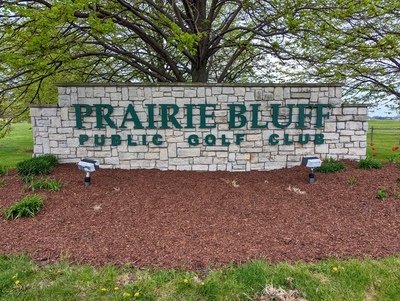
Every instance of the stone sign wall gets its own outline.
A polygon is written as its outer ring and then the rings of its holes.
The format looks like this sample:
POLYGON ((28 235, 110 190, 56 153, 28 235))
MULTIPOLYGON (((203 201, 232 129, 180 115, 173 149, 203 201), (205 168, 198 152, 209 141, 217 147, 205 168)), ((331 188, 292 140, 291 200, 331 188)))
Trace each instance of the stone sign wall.
POLYGON ((341 94, 342 89, 340 84, 321 85, 301 84, 278 85, 180 84, 129 84, 99 85, 63 84, 58 85, 59 100, 57 105, 32 105, 30 109, 34 136, 34 155, 55 154, 61 163, 76 163, 82 158, 93 158, 99 160, 102 168, 155 168, 163 170, 199 170, 212 171, 219 170, 234 171, 269 170, 299 165, 303 156, 315 155, 322 159, 329 157, 336 159, 360 159, 366 156, 367 105, 342 105, 341 94))

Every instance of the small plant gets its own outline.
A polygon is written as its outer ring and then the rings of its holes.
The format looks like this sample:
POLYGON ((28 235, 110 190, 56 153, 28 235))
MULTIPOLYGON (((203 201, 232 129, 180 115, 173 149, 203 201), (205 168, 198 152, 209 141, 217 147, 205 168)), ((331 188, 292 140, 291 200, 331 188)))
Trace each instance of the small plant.
POLYGON ((5 183, 5 179, 0 179, 0 187, 5 187, 8 185, 5 183))
POLYGON ((357 168, 362 169, 380 169, 382 168, 382 164, 379 162, 373 159, 373 158, 368 157, 364 159, 362 159, 360 160, 357 165, 357 168))
POLYGON ((326 173, 337 172, 341 171, 345 169, 345 165, 344 162, 341 162, 336 160, 332 158, 326 158, 328 159, 324 159, 321 166, 316 168, 315 169, 316 172, 326 173))
POLYGON ((400 197, 399 196, 399 193, 395 188, 392 193, 392 195, 396 198, 400 197))
POLYGON ((41 156, 34 158, 28 159, 18 163, 17 165, 17 169, 19 174, 24 177, 30 177, 38 175, 43 175, 48 174, 51 172, 52 168, 58 164, 58 162, 57 158, 53 155, 43 155, 45 156, 41 156))
POLYGON ((354 176, 353 176, 348 180, 348 184, 350 185, 354 185, 356 182, 356 180, 354 176))
POLYGON ((36 215, 34 214, 39 211, 41 208, 43 204, 43 199, 38 195, 34 195, 32 196, 28 196, 24 197, 21 201, 16 203, 9 208, 4 210, 4 213, 7 220, 10 219, 16 219, 24 216, 28 216, 32 217, 36 215))
POLYGON ((387 194, 386 189, 387 188, 383 187, 379 189, 377 193, 376 198, 383 200, 387 198, 387 194))
POLYGON ((0 176, 3 176, 8 174, 8 168, 6 166, 2 165, 0 165, 0 176))
POLYGON ((40 179, 36 180, 32 179, 29 184, 25 189, 26 190, 30 189, 33 191, 39 189, 51 191, 60 191, 62 185, 61 181, 56 181, 55 179, 51 179, 47 178, 45 179, 40 179))
MULTIPOLYGON (((388 157, 388 161, 392 163, 393 163, 397 162, 396 157, 398 157, 394 154, 392 154, 388 157)), ((399 146, 394 146, 393 148, 392 146, 392 151, 395 152, 399 149, 399 146)))

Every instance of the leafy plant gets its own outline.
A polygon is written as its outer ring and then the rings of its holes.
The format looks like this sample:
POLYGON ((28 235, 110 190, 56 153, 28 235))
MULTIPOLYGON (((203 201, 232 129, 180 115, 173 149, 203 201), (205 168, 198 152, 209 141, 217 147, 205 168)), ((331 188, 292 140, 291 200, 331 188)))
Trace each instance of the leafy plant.
POLYGON ((7 175, 8 173, 8 168, 6 166, 2 165, 0 165, 0 176, 7 175))
POLYGON ((379 162, 370 157, 366 157, 368 158, 362 159, 360 160, 357 165, 357 168, 362 169, 380 169, 382 168, 382 164, 379 162))
POLYGON ((58 164, 58 162, 57 158, 53 155, 43 155, 45 156, 40 156, 38 157, 25 160, 17 164, 17 170, 19 174, 25 177, 29 177, 39 175, 43 175, 48 174, 51 172, 52 168, 58 164))
POLYGON ((0 187, 5 187, 8 185, 5 183, 5 179, 0 179, 0 187))
POLYGON ((350 185, 354 185, 356 182, 356 180, 354 176, 353 176, 348 180, 348 184, 350 185))
POLYGON ((383 200, 387 198, 387 194, 386 189, 387 188, 383 187, 379 189, 377 193, 376 198, 383 200))
POLYGON ((324 159, 321 166, 316 168, 315 169, 316 172, 326 173, 337 172, 341 171, 345 169, 345 163, 340 161, 338 161, 332 158, 326 158, 328 159, 324 159))
POLYGON ((54 167, 58 165, 58 160, 56 156, 55 155, 47 154, 48 155, 43 155, 39 157, 37 157, 46 161, 50 164, 51 167, 54 167))
POLYGON ((33 191, 37 190, 38 189, 53 191, 58 191, 61 189, 62 185, 61 180, 60 181, 56 181, 55 179, 44 178, 46 179, 40 179, 36 180, 32 179, 26 189, 30 189, 33 191))
MULTIPOLYGON (((388 161, 392 163, 393 163, 397 162, 396 157, 398 157, 394 154, 392 154, 388 157, 388 161)), ((392 151, 395 152, 399 149, 399 146, 394 146, 393 148, 392 146, 392 151)))
POLYGON ((9 208, 4 210, 4 213, 7 220, 10 219, 16 219, 24 216, 28 216, 32 217, 36 215, 34 214, 39 211, 41 208, 43 204, 43 199, 38 195, 34 195, 32 196, 28 196, 24 197, 21 201, 16 203, 9 208))

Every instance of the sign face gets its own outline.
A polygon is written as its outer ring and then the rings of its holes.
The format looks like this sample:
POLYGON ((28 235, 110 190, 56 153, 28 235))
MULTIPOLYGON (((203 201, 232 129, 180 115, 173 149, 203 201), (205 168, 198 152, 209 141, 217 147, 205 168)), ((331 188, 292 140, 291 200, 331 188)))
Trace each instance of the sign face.
POLYGON ((367 105, 342 104, 342 84, 203 84, 181 83, 117 83, 113 84, 58 84, 58 105, 47 106, 39 105, 30 107, 34 141, 34 155, 55 154, 61 163, 76 163, 83 158, 96 158, 103 168, 179 170, 214 171, 235 171, 268 170, 298 166, 305 156, 313 155, 321 159, 329 158, 358 160, 366 156, 366 136, 368 109, 367 105))
MULTIPOLYGON (((75 129, 86 129, 85 119, 89 117, 95 117, 94 129, 104 129, 109 128, 123 130, 162 130, 171 129, 200 130, 217 128, 216 115, 216 104, 185 104, 180 107, 176 104, 144 104, 138 111, 133 104, 128 104, 117 118, 112 105, 108 104, 74 104, 76 120, 75 129), (143 106, 145 110, 145 119, 143 115, 143 106)), ((332 104, 290 104, 283 108, 280 104, 271 104, 268 109, 261 110, 261 103, 250 103, 249 108, 242 104, 226 104, 227 125, 229 130, 278 129, 285 129, 289 127, 304 130, 312 128, 323 128, 325 120, 330 118, 332 104), (285 116, 285 122, 280 121, 282 117, 281 110, 289 111, 285 116), (296 109, 297 121, 293 121, 294 111, 296 109), (312 118, 315 124, 309 127, 312 118), (269 116, 265 112, 270 112, 269 116)), ((213 134, 208 134, 203 137, 197 133, 193 133, 187 138, 187 143, 192 146, 203 144, 209 146, 218 145, 227 146, 233 143, 238 145, 245 140, 245 133, 235 133, 232 138, 228 139, 226 133, 218 137, 213 134)), ((290 137, 287 133, 281 137, 274 132, 268 139, 270 145, 277 145, 281 139, 285 145, 296 143, 305 144, 313 140, 315 144, 324 144, 324 134, 315 134, 312 140, 309 134, 300 134, 296 137, 290 137)), ((150 142, 156 146, 162 145, 166 139, 160 134, 148 135, 144 134, 140 135, 128 134, 126 140, 128 146, 146 145, 150 142)), ((91 137, 85 134, 79 134, 79 144, 84 145, 92 139, 92 143, 97 146, 105 145, 106 138, 111 139, 111 145, 116 146, 122 143, 121 135, 115 134, 107 137, 103 134, 96 134, 91 137)))

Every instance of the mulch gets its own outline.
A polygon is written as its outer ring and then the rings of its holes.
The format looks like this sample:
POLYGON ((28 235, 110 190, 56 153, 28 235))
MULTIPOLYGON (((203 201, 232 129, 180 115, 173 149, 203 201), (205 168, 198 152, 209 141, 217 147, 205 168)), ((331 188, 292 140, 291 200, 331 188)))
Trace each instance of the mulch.
POLYGON ((13 169, 4 179, 5 187, 0 187, 0 211, 29 194, 40 194, 46 202, 43 208, 34 218, 22 218, 0 223, 0 254, 28 253, 34 260, 47 263, 67 258, 76 263, 90 263, 96 265, 112 264, 121 265, 129 263, 133 266, 142 267, 154 266, 164 268, 203 269, 207 267, 244 262, 250 259, 264 259, 273 263, 279 262, 314 261, 332 257, 337 258, 379 258, 400 253, 400 176, 399 165, 387 163, 382 169, 370 170, 357 170, 355 161, 346 161, 346 171, 326 174, 316 173, 316 183, 310 184, 308 180, 309 168, 304 166, 268 171, 234 172, 220 172, 100 169, 91 174, 91 186, 84 186, 84 173, 74 164, 64 164, 56 166, 49 177, 62 181, 63 185, 61 192, 27 191, 13 169), (384 187, 388 196, 384 200, 376 198, 377 192, 384 187), (350 185, 352 177, 356 182, 350 185))

